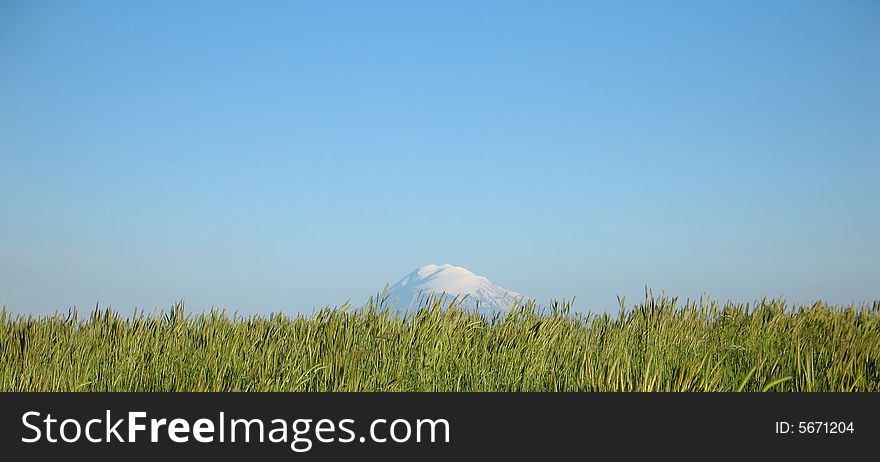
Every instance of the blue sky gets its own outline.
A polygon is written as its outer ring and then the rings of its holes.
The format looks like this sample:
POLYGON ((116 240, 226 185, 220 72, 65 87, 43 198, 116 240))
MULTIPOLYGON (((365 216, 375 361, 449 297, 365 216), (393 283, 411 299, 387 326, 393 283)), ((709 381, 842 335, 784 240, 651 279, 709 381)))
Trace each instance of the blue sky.
POLYGON ((0 6, 0 302, 16 313, 40 313, 95 306, 165 308, 178 298, 199 309, 215 305, 250 313, 303 310, 362 299, 425 262, 463 265, 503 286, 542 300, 577 296, 579 310, 616 309, 616 295, 640 299, 646 286, 684 298, 703 295, 746 301, 771 295, 802 303, 821 298, 837 303, 880 299, 880 194, 877 187, 880 145, 880 5, 874 1, 590 2, 443 1, 439 2, 3 2, 0 6))

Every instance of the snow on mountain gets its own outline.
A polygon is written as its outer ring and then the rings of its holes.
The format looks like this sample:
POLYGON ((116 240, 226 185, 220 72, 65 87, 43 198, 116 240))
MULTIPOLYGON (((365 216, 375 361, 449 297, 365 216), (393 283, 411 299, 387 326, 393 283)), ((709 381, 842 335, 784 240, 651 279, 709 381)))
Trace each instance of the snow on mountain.
POLYGON ((446 264, 440 265, 430 264, 418 268, 390 287, 387 293, 389 302, 393 302, 395 307, 405 310, 416 309, 423 300, 432 293, 437 296, 443 295, 445 300, 450 300, 457 295, 460 301, 463 296, 462 306, 484 312, 501 311, 509 309, 512 303, 517 300, 521 301, 527 298, 522 295, 496 285, 483 276, 477 275, 465 268, 446 264))

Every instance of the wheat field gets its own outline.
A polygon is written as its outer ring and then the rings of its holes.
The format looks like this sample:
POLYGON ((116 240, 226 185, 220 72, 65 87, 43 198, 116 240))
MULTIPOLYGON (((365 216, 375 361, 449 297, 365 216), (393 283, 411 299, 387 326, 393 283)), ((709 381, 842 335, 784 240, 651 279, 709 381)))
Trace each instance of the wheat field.
POLYGON ((84 320, 75 312, 41 317, 10 315, 4 307, 0 319, 0 391, 588 391, 880 391, 880 302, 855 306, 833 306, 820 302, 807 306, 790 306, 781 300, 762 300, 752 304, 721 303, 706 299, 681 302, 671 297, 647 295, 641 302, 614 315, 572 314, 571 305, 563 302, 539 309, 533 302, 517 306, 505 315, 488 316, 459 308, 456 301, 427 300, 418 311, 402 314, 378 296, 360 308, 345 306, 292 317, 281 315, 244 317, 216 310, 187 315, 181 302, 166 312, 138 313, 127 317, 97 308, 84 320))

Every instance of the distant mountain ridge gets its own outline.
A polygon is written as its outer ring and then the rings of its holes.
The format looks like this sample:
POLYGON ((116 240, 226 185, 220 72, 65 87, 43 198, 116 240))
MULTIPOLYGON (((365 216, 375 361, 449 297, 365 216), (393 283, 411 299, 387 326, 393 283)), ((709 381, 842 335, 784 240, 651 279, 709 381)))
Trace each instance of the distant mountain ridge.
POLYGON ((391 286, 386 293, 389 302, 393 303, 396 308, 404 310, 414 310, 430 295, 443 296, 446 301, 458 297, 463 307, 484 312, 505 311, 516 301, 522 301, 528 298, 521 294, 494 284, 488 278, 476 274, 465 268, 448 264, 428 264, 418 268, 391 286))

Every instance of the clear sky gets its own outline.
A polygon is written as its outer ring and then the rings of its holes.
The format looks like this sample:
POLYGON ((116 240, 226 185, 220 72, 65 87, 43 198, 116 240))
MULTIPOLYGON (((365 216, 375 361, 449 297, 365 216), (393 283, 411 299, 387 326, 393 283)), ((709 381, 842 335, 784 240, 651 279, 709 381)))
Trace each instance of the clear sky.
POLYGON ((0 2, 0 303, 21 314, 96 306, 165 308, 178 298, 199 309, 216 305, 247 313, 290 312, 352 300, 358 302, 424 263, 454 263, 539 300, 577 296, 579 310, 616 309, 616 295, 642 298, 645 286, 685 298, 704 294, 747 302, 769 295, 804 303, 821 297, 835 303, 880 299, 880 1, 587 2, 441 1, 190 2, 154 1, 0 2))

